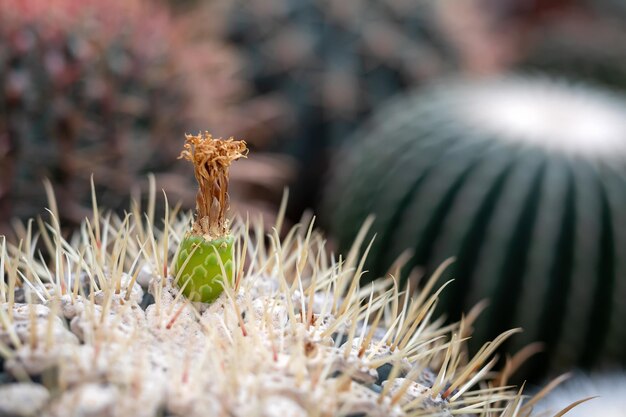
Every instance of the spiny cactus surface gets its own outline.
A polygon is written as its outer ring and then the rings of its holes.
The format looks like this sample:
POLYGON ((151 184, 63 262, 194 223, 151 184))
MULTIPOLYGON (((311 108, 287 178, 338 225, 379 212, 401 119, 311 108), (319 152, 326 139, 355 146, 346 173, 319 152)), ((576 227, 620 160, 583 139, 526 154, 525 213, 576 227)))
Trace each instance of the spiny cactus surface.
POLYGON ((484 346, 478 356, 468 357, 464 345, 475 313, 462 322, 444 327, 432 316, 438 293, 431 294, 436 276, 421 294, 406 298, 392 280, 362 287, 358 283, 364 267, 357 254, 361 239, 343 261, 330 258, 324 249, 324 238, 310 226, 293 228, 282 241, 277 237, 282 219, 266 242, 262 223, 236 220, 233 225, 235 266, 233 282, 224 281, 224 293, 211 304, 190 302, 174 284, 173 269, 176 251, 192 219, 170 209, 158 228, 150 208, 143 216, 136 204, 126 218, 96 213, 69 238, 62 235, 55 204, 51 205, 52 222, 35 233, 29 224, 18 246, 0 240, 0 354, 3 358, 0 391, 0 411, 13 415, 68 416, 205 416, 209 415, 258 416, 450 416, 454 415, 519 417, 531 415, 532 403, 522 406, 522 393, 507 386, 507 371, 493 373, 493 351, 516 330, 509 331, 484 346), (38 241, 42 241, 51 261, 46 264, 38 255, 38 241))
POLYGON ((514 339, 517 347, 536 341, 544 342, 544 352, 536 363, 536 374, 573 365, 596 366, 604 363, 625 364, 626 331, 623 322, 626 317, 626 214, 623 209, 626 199, 626 99, 593 88, 540 78, 513 77, 488 80, 451 80, 390 104, 353 138, 346 153, 337 158, 335 173, 327 194, 327 215, 342 248, 347 247, 358 231, 358 224, 371 213, 377 216, 372 229, 378 234, 369 255, 368 269, 381 276, 402 252, 409 249, 411 258, 404 270, 405 279, 413 267, 428 271, 450 256, 457 258, 448 276, 455 279, 441 299, 441 310, 456 320, 463 310, 486 297, 491 304, 476 325, 478 340, 513 326, 521 326, 526 331, 514 339))

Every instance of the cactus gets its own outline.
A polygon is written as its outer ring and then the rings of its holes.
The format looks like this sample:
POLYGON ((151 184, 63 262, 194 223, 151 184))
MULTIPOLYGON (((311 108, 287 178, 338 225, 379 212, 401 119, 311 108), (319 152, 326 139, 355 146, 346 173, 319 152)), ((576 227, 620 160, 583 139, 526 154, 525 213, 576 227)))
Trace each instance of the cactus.
POLYGON ((76 226, 87 213, 90 199, 89 177, 93 174, 104 204, 113 209, 126 207, 129 189, 147 173, 161 170, 175 161, 176 138, 186 124, 185 107, 189 95, 178 76, 178 66, 172 43, 172 23, 166 11, 143 0, 122 1, 62 0, 51 2, 40 0, 19 2, 0 0, 0 143, 16 144, 13 157, 15 177, 1 179, 4 194, 9 189, 13 205, 11 213, 3 213, 1 224, 14 215, 24 219, 39 214, 46 201, 42 180, 45 176, 58 185, 63 219, 76 226))
POLYGON ((626 99, 608 92, 562 81, 519 76, 471 81, 454 79, 398 100, 379 112, 349 143, 348 152, 337 159, 327 192, 326 217, 343 250, 356 235, 359 223, 371 213, 376 216, 373 228, 377 235, 366 266, 375 276, 384 274, 398 255, 410 248, 412 257, 404 270, 404 280, 415 266, 428 271, 449 256, 457 257, 451 276, 456 280, 442 296, 442 309, 453 319, 459 319, 461 312, 486 297, 491 301, 487 312, 476 324, 477 339, 517 325, 526 329, 512 344, 517 347, 540 339, 545 345, 545 352, 535 360, 534 377, 550 369, 562 369, 577 364, 589 366, 626 361, 623 348, 626 338, 622 323, 626 315, 626 278, 626 221, 622 207, 626 198, 626 99))
POLYGON ((233 266, 233 238, 230 234, 226 213, 228 206, 228 172, 231 162, 247 155, 246 142, 230 139, 225 141, 213 139, 209 133, 203 135, 187 136, 185 148, 181 156, 193 163, 196 178, 199 184, 197 199, 197 216, 191 232, 182 240, 177 258, 176 267, 177 284, 182 286, 184 294, 193 301, 212 302, 221 294, 224 280, 232 280, 233 266))
MULTIPOLYGON (((225 281, 223 293, 211 304, 190 302, 176 286, 172 268, 177 262, 177 246, 185 239, 191 218, 165 207, 165 219, 157 227, 150 210, 144 215, 138 203, 124 218, 98 211, 71 236, 63 236, 56 203, 52 200, 50 224, 41 223, 38 231, 27 225, 17 247, 0 238, 0 413, 10 415, 66 416, 70 415, 151 417, 161 415, 188 417, 215 415, 279 417, 285 415, 451 416, 455 415, 529 417, 533 404, 522 406, 522 392, 508 387, 509 366, 500 373, 490 373, 495 364, 492 354, 515 330, 504 333, 471 358, 466 355, 465 341, 476 314, 470 313, 464 321, 442 328, 440 320, 431 320, 439 291, 433 294, 428 290, 415 297, 405 297, 394 281, 359 287, 363 264, 358 255, 360 239, 344 260, 330 259, 324 247, 325 238, 310 225, 296 226, 283 241, 278 237, 283 219, 279 216, 276 232, 267 243, 261 222, 234 220, 232 231, 237 280, 232 285, 225 281), (50 262, 34 254, 38 235, 45 241, 50 262)), ((155 206, 153 184, 149 206, 155 206)), ((432 289, 437 275, 427 285, 432 289)))

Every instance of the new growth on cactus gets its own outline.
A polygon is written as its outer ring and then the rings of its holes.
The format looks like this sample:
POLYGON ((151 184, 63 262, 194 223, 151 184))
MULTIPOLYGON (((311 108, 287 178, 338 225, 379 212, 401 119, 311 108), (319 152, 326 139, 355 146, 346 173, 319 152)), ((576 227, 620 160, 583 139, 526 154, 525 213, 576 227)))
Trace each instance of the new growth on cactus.
POLYGON ((182 241, 178 252, 175 271, 177 284, 183 289, 183 293, 192 301, 212 302, 222 293, 222 287, 225 279, 232 281, 233 267, 233 248, 234 238, 230 233, 226 214, 228 207, 228 173, 230 164, 235 160, 247 155, 246 143, 242 141, 215 139, 207 132, 203 135, 187 135, 183 151, 180 156, 192 162, 196 179, 199 185, 196 201, 197 214, 191 230, 182 241))

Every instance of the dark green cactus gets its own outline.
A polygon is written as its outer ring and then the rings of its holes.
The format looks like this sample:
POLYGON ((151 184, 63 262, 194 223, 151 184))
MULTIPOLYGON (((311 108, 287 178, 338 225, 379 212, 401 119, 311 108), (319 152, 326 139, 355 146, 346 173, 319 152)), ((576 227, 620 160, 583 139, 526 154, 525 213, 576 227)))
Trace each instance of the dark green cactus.
POLYGON ((413 253, 403 277, 415 266, 431 271, 447 257, 456 256, 456 263, 446 276, 456 279, 443 293, 442 308, 453 320, 481 299, 490 298, 491 305, 476 325, 478 341, 518 325, 526 330, 511 349, 538 340, 545 342, 545 353, 536 363, 537 369, 562 368, 574 363, 588 366, 607 361, 626 362, 626 332, 622 322, 626 317, 626 100, 606 92, 564 82, 518 77, 480 81, 450 81, 393 102, 373 118, 369 124, 354 136, 346 153, 338 157, 327 196, 326 212, 341 249, 346 251, 369 212, 377 216, 372 230, 378 234, 371 251, 369 269, 382 276, 405 248, 413 253))

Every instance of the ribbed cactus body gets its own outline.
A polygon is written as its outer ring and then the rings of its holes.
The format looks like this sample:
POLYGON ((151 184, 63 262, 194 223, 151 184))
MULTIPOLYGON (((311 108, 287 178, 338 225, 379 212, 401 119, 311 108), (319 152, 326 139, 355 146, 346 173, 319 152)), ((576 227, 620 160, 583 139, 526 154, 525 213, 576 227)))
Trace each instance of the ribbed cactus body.
POLYGON ((445 276, 456 280, 443 292, 442 309, 454 319, 481 299, 490 298, 490 305, 476 326, 478 340, 508 328, 522 326, 526 332, 513 342, 515 349, 538 339, 546 343, 546 353, 540 366, 564 367, 575 363, 589 366, 605 360, 626 361, 626 329, 622 322, 626 317, 626 155, 626 102, 607 93, 544 79, 520 78, 444 83, 390 104, 356 135, 347 153, 338 159, 326 207, 341 248, 346 250, 368 213, 376 215, 373 231, 378 233, 370 254, 370 270, 382 275, 405 249, 413 251, 404 275, 415 266, 431 271, 447 257, 456 256, 456 264, 445 276))

